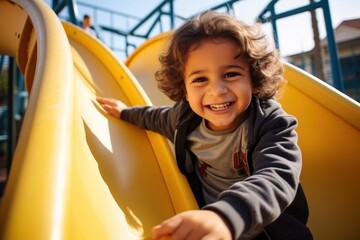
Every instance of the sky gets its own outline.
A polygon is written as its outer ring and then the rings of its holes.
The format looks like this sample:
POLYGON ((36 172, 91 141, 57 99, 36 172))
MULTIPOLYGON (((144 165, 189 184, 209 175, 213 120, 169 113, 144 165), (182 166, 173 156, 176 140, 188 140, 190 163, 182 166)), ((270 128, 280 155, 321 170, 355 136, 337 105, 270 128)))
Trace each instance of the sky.
MULTIPOLYGON (((279 46, 281 55, 285 56, 311 50, 314 46, 312 29, 311 24, 310 13, 306 12, 278 20, 277 25, 279 37, 279 46)), ((134 0, 130 1, 122 0, 81 0, 77 1, 101 7, 143 18, 162 2, 162 0, 134 0)), ((328 0, 331 14, 333 27, 336 28, 342 21, 355 18, 360 18, 360 1, 356 0, 328 0)), ((189 17, 195 14, 225 2, 225 0, 174 0, 174 7, 175 14, 185 17, 189 17)), ((234 4, 236 18, 248 23, 253 23, 258 15, 266 6, 271 0, 241 0, 234 4)), ((275 12, 280 13, 310 4, 308 0, 279 0, 275 6, 275 12)), ((324 19, 322 9, 317 9, 317 19, 321 38, 326 37, 326 33, 324 19)), ((78 12, 81 17, 84 13, 95 14, 92 9, 79 5, 78 12)), ((125 24, 134 26, 134 23, 124 23, 124 20, 119 20, 115 19, 113 24, 122 29, 126 28, 125 24)), ((105 23, 110 22, 109 18, 98 13, 96 17, 96 21, 105 23)), ((272 30, 270 24, 263 24, 264 31, 272 38, 272 30)), ((49 3, 52 0, 45 0, 49 3)))

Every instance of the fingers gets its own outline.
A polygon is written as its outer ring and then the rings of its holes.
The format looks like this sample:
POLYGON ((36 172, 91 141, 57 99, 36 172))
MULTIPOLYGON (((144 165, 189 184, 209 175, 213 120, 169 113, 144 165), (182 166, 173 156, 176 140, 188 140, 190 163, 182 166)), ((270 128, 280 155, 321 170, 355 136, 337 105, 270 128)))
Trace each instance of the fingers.
POLYGON ((100 97, 96 97, 97 103, 98 101, 101 105, 105 105, 116 106, 116 104, 117 100, 112 98, 106 98, 100 97))
POLYGON ((191 222, 191 217, 190 215, 190 220, 187 213, 181 213, 161 223, 160 225, 156 226, 152 229, 153 231, 153 238, 155 239, 159 239, 166 236, 171 236, 171 239, 176 240, 184 240, 201 239, 202 234, 196 231, 194 231, 194 225, 192 220, 191 222), (201 237, 196 237, 194 236, 198 235, 201 237))
POLYGON ((165 236, 171 236, 181 224, 181 218, 177 217, 179 216, 175 216, 171 218, 152 228, 153 237, 155 240, 165 236))
POLYGON ((163 222, 159 225, 154 227, 152 230, 154 239, 157 240, 161 239, 163 237, 168 236, 175 240, 190 240, 194 239, 209 240, 231 240, 231 235, 230 231, 219 215, 218 216, 215 212, 203 210, 188 211, 181 213, 163 222))
POLYGON ((128 107, 125 104, 118 100, 111 98, 96 97, 96 100, 101 106, 104 110, 104 111, 113 116, 117 118, 119 118, 122 110, 128 107))

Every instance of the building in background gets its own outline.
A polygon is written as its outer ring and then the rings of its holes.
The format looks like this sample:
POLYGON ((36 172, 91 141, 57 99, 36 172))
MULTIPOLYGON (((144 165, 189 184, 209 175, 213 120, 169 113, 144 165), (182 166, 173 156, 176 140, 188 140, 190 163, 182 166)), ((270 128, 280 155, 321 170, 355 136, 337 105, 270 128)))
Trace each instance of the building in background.
MULTIPOLYGON (((335 34, 338 50, 339 59, 342 71, 344 89, 344 93, 354 99, 360 102, 360 18, 342 21, 335 29, 335 34)), ((289 62, 316 76, 317 76, 314 59, 314 49, 289 56, 285 57, 289 62)), ((331 67, 327 44, 327 38, 321 40, 322 67, 325 78, 323 80, 332 85, 332 76, 331 67)))

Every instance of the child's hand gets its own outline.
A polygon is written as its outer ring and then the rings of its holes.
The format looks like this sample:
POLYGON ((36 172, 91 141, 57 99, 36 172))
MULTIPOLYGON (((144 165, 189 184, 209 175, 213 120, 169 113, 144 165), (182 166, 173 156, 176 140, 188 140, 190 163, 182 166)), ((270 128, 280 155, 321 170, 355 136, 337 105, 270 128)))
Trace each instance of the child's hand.
POLYGON ((219 215, 212 211, 206 210, 193 210, 180 213, 171 218, 166 220, 159 225, 155 226, 152 230, 153 234, 153 239, 157 240, 165 236, 169 236, 175 240, 195 239, 200 240, 210 239, 215 240, 232 240, 231 232, 223 220, 219 215))
POLYGON ((117 118, 119 118, 121 113, 123 109, 127 108, 127 106, 125 104, 118 100, 112 98, 108 98, 98 97, 96 99, 97 101, 107 113, 117 118))

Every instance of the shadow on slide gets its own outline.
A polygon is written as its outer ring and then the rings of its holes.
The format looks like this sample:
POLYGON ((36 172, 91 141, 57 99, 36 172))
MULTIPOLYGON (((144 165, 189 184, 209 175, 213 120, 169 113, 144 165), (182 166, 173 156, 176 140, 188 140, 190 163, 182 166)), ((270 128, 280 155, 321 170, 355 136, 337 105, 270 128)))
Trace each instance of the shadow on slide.
MULTIPOLYGON (((304 189, 307 195, 310 211, 309 225, 313 232, 315 239, 356 239, 360 234, 360 186, 360 176, 359 172, 360 166, 360 104, 353 100, 316 78, 290 64, 286 63, 285 68, 285 77, 288 81, 283 98, 279 99, 287 112, 296 116, 299 122, 297 130, 299 137, 299 142, 303 155, 303 169, 301 179, 304 189)), ((127 59, 126 64, 145 90, 154 105, 174 104, 166 98, 161 98, 154 76, 155 71, 160 67, 157 56, 171 33, 163 33, 149 40, 135 50, 133 54, 127 59)))
POLYGON ((147 132, 105 114, 94 99, 97 95, 117 98, 129 105, 147 105, 151 103, 129 70, 99 41, 88 35, 79 28, 68 23, 61 23, 55 14, 43 0, 18 0, 12 1, 0 0, 0 53, 15 57, 18 65, 23 74, 30 97, 22 128, 14 156, 12 167, 0 207, 0 239, 148 239, 151 235, 151 227, 181 211, 198 208, 185 179, 178 171, 170 148, 167 141, 157 134, 147 132))

